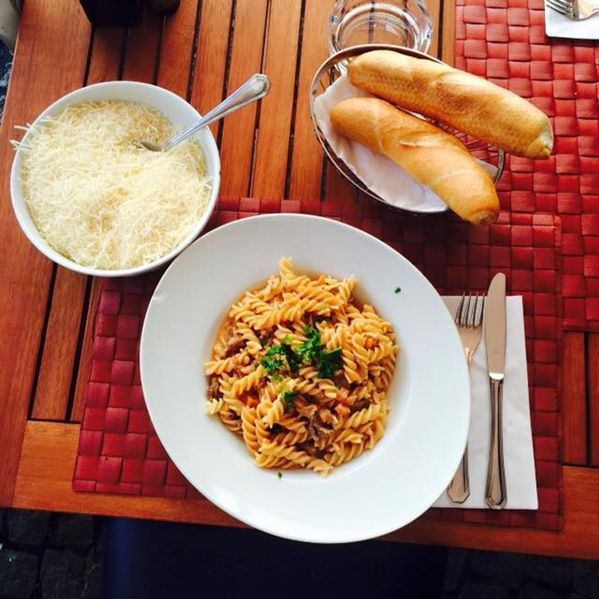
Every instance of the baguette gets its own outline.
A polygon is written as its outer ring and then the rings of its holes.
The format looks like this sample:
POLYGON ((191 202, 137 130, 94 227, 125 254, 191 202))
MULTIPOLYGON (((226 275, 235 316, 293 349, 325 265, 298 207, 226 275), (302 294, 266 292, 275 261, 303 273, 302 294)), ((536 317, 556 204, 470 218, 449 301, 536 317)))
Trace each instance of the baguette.
POLYGON ((478 225, 492 224, 496 219, 499 211, 499 202, 493 182, 485 170, 476 162, 467 149, 458 139, 426 121, 403 112, 384 100, 370 98, 350 98, 335 105, 330 114, 331 125, 340 134, 386 156, 424 185, 429 187, 455 212, 464 219, 478 225))
POLYGON ((523 98, 480 77, 429 60, 410 57, 394 51, 381 50, 366 53, 352 60, 347 71, 351 83, 402 108, 419 113, 466 133, 482 141, 495 145, 509 153, 530 158, 548 158, 552 151, 553 135, 550 122, 545 114, 523 98))

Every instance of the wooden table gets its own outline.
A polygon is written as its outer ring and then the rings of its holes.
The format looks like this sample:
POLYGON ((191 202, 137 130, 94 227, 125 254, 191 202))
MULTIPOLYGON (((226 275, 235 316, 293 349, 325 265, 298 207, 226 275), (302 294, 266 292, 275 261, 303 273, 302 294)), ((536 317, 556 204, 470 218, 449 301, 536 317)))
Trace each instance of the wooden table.
MULTIPOLYGON (((190 100, 203 113, 253 72, 263 71, 272 79, 272 92, 259 108, 249 107, 213 127, 222 155, 222 195, 310 199, 357 193, 326 165, 313 134, 308 111, 308 90, 312 76, 326 55, 326 21, 334 0, 183 0, 177 14, 165 20, 147 13, 140 27, 127 30, 116 28, 93 31, 76 0, 30 0, 26 1, 0 136, 2 201, 0 205, 0 229, 4 246, 0 263, 0 457, 0 506, 171 520, 236 526, 240 524, 204 499, 178 500, 72 492, 71 484, 89 357, 93 319, 99 290, 98 282, 53 265, 24 238, 13 216, 8 189, 12 152, 7 148, 16 125, 32 121, 43 108, 63 94, 86 84, 119 78, 155 82, 190 100)), ((563 403, 565 526, 561 532, 499 528, 460 523, 417 521, 389 537, 402 541, 591 558, 599 558, 599 335, 567 332, 563 348, 563 403)), ((431 52, 452 63, 454 43, 455 0, 428 0, 436 27, 431 52)))

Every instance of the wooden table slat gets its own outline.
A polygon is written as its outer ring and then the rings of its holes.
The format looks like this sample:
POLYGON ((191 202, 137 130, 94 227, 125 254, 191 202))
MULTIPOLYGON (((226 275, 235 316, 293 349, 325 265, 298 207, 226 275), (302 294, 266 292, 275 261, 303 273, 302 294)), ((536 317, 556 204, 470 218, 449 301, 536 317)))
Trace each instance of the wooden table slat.
POLYGON ((189 0, 181 3, 179 8, 173 15, 166 17, 161 43, 157 82, 161 86, 175 93, 184 98, 188 96, 194 46, 196 38, 196 18, 198 14, 198 0, 189 0))
POLYGON ((271 198, 283 198, 287 171, 287 157, 290 143, 291 123, 295 97, 296 66, 300 28, 302 0, 272 0, 270 7, 263 72, 268 75, 274 92, 261 101, 258 134, 255 153, 255 159, 249 195, 254 197, 271 198), (276 35, 282 30, 287 32, 286 36, 276 35))
POLYGON ((91 290, 89 299, 87 303, 87 310, 84 323, 84 333, 82 343, 74 395, 71 412, 68 416, 70 421, 75 422, 80 422, 82 418, 84 405, 85 391, 91 369, 92 351, 95 317, 97 307, 102 283, 100 279, 94 278, 91 284, 91 290))
POLYGON ((445 62, 451 65, 455 64, 455 34, 456 12, 456 0, 442 0, 441 18, 442 22, 442 36, 440 40, 441 48, 441 54, 439 57, 445 62))
MULTIPOLYGON (((54 509, 59 504, 62 511, 75 512, 231 526, 242 526, 239 522, 227 515, 203 498, 185 500, 148 497, 133 497, 95 493, 76 493, 70 488, 79 429, 78 425, 28 422, 17 484, 14 507, 30 509, 54 509)), ((384 538, 392 540, 501 551, 512 551, 593 559, 599 559, 599 527, 591 525, 596 522, 596 504, 599 493, 599 469, 564 467, 565 500, 569 510, 562 533, 514 527, 496 527, 445 521, 418 520, 384 538)))
MULTIPOLYGON (((227 117, 223 124, 221 151, 221 195, 225 197, 247 196, 249 189, 253 159, 256 119, 256 105, 253 104, 227 117)), ((233 44, 227 89, 230 94, 253 74, 260 71, 262 67, 263 47, 268 4, 266 0, 237 0, 233 37, 233 44)))
POLYGON ((123 27, 103 27, 94 31, 87 78, 87 85, 107 81, 117 80, 120 76, 122 67, 123 57, 127 35, 127 30, 123 27))
POLYGON ((293 144, 291 158, 289 180, 288 198, 298 200, 310 200, 319 199, 321 194, 321 180, 323 153, 314 135, 309 106, 311 81, 315 72, 328 55, 327 40, 327 18, 332 8, 333 0, 306 0, 304 17, 296 111, 293 144))
MULTIPOLYGON (((233 0, 215 0, 211 2, 202 2, 200 7, 197 55, 192 77, 191 103, 202 114, 206 113, 223 99, 224 95, 226 70, 233 0)), ((210 126, 216 139, 222 126, 222 121, 210 126)))
POLYGON ((565 462, 571 464, 586 465, 588 460, 587 451, 587 427, 586 423, 587 415, 585 376, 585 342, 584 335, 579 333, 564 333, 562 361, 563 366, 562 395, 562 410, 563 452, 565 462))
POLYGON ((86 67, 91 29, 78 3, 66 2, 58 4, 53 0, 40 0, 26 3, 21 19, 17 58, 14 62, 0 134, 0 147, 4 148, 0 173, 0 188, 3 192, 0 207, 0 227, 5 248, 10 248, 10 259, 0 260, 0 275, 4 288, 0 296, 0 329, 4 338, 0 348, 0 459, 0 505, 10 504, 13 493, 22 439, 40 348, 41 335, 45 320, 53 266, 25 238, 16 224, 12 210, 8 188, 13 152, 9 150, 9 140, 17 136, 13 126, 29 123, 52 101, 81 85, 86 67))
POLYGON ((33 419, 64 421, 67 417, 67 411, 73 374, 73 368, 77 366, 76 359, 87 278, 86 276, 61 268, 57 268, 50 312, 46 332, 46 337, 32 412, 33 419))
POLYGON ((588 418, 588 430, 590 437, 590 463, 594 466, 599 466, 599 334, 589 334, 587 338, 587 391, 589 403, 588 418))
POLYGON ((154 83, 156 79, 163 23, 164 19, 152 13, 146 8, 143 13, 141 23, 134 27, 129 28, 126 43, 123 73, 123 79, 128 80, 140 81, 148 83, 154 83))
POLYGON ((430 48, 427 53, 433 56, 439 56, 440 42, 441 30, 440 21, 442 6, 442 0, 427 0, 426 3, 431 17, 432 25, 432 31, 430 48))

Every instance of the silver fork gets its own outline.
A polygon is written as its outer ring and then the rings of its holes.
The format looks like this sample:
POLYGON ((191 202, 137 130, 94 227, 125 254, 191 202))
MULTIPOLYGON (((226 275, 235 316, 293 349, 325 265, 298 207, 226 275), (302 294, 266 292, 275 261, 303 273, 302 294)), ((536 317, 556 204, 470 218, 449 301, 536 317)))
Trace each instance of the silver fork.
MULTIPOLYGON (((454 319, 462 342, 469 369, 471 364, 473 356, 481 341, 485 298, 483 294, 469 295, 463 294, 454 319)), ((463 503, 470 495, 468 468, 468 447, 466 446, 460 465, 447 489, 448 496, 455 503, 463 503)))
POLYGON ((547 6, 559 13, 565 15, 568 19, 576 21, 586 19, 599 12, 599 4, 590 0, 545 0, 547 6))

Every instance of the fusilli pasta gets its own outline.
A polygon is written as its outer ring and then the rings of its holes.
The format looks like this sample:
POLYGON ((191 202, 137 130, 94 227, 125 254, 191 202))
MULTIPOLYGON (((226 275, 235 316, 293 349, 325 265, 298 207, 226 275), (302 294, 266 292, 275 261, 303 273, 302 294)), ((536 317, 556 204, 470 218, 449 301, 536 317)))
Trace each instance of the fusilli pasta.
POLYGON ((262 288, 246 292, 240 301, 233 305, 215 340, 211 360, 203 365, 209 379, 207 414, 218 416, 226 427, 242 437, 258 466, 265 468, 308 468, 325 476, 335 467, 358 456, 375 445, 383 435, 388 412, 387 391, 393 377, 398 350, 392 326, 377 314, 371 305, 358 303, 353 294, 355 283, 353 276, 342 280, 323 275, 315 277, 296 274, 290 258, 280 258, 278 275, 273 275, 262 288))

